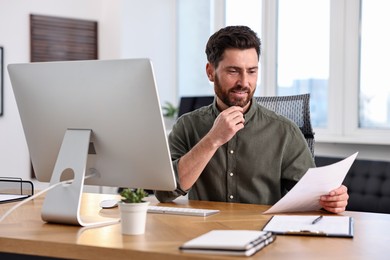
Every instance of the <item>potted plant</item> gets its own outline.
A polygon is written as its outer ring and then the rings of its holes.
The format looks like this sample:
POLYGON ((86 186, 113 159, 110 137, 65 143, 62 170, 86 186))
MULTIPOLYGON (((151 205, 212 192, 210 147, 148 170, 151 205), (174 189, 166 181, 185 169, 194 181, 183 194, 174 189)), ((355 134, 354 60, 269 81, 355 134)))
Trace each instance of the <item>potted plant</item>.
POLYGON ((168 130, 172 129, 172 127, 176 119, 177 114, 178 112, 178 108, 171 103, 169 102, 165 102, 165 105, 163 106, 162 107, 164 119, 165 127, 168 130))
POLYGON ((129 235, 136 235, 143 234, 145 231, 146 222, 147 214, 147 210, 149 203, 148 201, 144 201, 144 198, 149 195, 142 189, 133 189, 125 188, 120 194, 122 198, 118 204, 120 209, 121 223, 122 234, 129 235))

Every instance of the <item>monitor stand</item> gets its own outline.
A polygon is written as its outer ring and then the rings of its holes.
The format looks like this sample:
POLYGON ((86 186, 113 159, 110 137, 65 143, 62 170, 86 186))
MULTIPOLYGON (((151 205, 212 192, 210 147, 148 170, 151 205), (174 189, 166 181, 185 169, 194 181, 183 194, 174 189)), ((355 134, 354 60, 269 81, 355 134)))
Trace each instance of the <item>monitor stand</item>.
POLYGON ((50 186, 58 185, 47 192, 43 205, 41 215, 43 220, 47 222, 65 224, 84 226, 86 227, 106 225, 118 223, 120 219, 106 218, 98 216, 85 217, 80 215, 80 206, 83 187, 86 174, 87 162, 90 139, 92 132, 90 129, 68 129, 65 133, 50 182, 50 186), (72 182, 57 184, 61 182, 61 177, 65 171, 73 171, 74 178, 72 182))

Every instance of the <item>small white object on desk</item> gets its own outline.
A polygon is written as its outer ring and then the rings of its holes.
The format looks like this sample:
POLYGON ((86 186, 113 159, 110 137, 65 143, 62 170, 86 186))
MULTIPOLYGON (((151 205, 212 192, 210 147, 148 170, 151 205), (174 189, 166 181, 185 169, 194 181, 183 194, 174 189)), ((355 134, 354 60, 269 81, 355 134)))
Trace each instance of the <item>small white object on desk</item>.
POLYGON ((100 202, 100 207, 104 209, 108 209, 117 207, 118 205, 118 200, 104 200, 100 202))

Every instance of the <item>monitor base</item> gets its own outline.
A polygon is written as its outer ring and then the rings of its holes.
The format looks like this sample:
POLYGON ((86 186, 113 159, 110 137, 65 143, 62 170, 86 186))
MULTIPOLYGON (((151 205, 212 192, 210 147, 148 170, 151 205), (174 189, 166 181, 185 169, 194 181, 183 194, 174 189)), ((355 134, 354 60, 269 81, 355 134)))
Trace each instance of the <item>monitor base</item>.
POLYGON ((43 205, 41 215, 42 219, 47 222, 82 226, 87 227, 107 225, 111 224, 118 223, 120 219, 105 218, 97 216, 80 216, 80 206, 83 187, 86 174, 86 170, 90 138, 92 133, 92 129, 68 129, 65 133, 50 182, 50 185, 58 185, 47 192, 43 205), (73 181, 62 182, 61 178, 65 174, 73 174, 73 181))

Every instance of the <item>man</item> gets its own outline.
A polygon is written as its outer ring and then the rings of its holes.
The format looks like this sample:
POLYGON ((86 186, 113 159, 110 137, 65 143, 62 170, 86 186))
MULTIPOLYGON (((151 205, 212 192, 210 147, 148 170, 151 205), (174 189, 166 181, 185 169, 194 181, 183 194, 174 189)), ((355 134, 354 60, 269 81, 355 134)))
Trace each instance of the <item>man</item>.
MULTIPOLYGON (((253 99, 259 71, 260 41, 255 32, 245 26, 229 26, 220 30, 210 37, 206 47, 207 60, 206 72, 210 81, 214 83, 215 99, 213 104, 191 112, 180 117, 169 135, 169 142, 173 164, 178 183, 178 189, 172 192, 156 191, 156 197, 163 202, 171 201, 188 192, 189 199, 264 204, 274 204, 297 182, 310 167, 315 167, 312 157, 305 140, 298 127, 290 121, 261 106, 253 99)), ((338 213, 344 211, 348 200, 347 188, 342 186, 322 196, 320 202, 323 208, 331 212, 338 213)))

